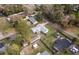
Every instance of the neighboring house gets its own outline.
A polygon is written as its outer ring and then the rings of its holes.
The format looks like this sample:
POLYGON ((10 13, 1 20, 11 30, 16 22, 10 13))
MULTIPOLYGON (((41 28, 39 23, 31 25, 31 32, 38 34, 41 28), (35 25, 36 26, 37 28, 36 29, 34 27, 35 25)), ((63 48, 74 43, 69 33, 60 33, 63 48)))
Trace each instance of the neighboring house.
POLYGON ((54 44, 54 48, 58 51, 60 51, 64 49, 69 47, 71 44, 71 42, 67 39, 63 38, 65 39, 63 39, 60 38, 56 40, 54 44))
POLYGON ((40 39, 41 39, 41 35, 36 35, 38 36, 33 37, 31 43, 33 43, 40 39))
POLYGON ((6 48, 4 44, 2 43, 0 43, 0 53, 5 52, 6 48))
POLYGON ((38 23, 34 17, 33 16, 29 16, 29 19, 28 19, 31 23, 35 25, 36 24, 38 23))
POLYGON ((29 16, 26 16, 25 20, 30 18, 29 17, 29 16))
POLYGON ((37 49, 39 47, 37 43, 36 43, 31 46, 35 49, 37 49))
POLYGON ((69 49, 73 54, 77 54, 75 53, 79 52, 79 47, 76 45, 71 45, 69 48, 69 49))
POLYGON ((49 52, 45 51, 41 53, 40 52, 36 54, 39 55, 50 55, 49 52))
POLYGON ((23 45, 23 47, 25 47, 29 45, 27 42, 24 42, 23 45))
POLYGON ((37 25, 37 26, 31 29, 33 32, 33 33, 37 33, 41 32, 45 34, 49 31, 44 25, 40 24, 37 25))

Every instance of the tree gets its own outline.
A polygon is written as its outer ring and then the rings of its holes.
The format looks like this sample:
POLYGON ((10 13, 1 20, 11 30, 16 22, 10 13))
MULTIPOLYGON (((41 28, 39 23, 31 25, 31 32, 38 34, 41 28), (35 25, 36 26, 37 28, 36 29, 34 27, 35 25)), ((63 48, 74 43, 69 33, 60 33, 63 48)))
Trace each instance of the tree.
POLYGON ((46 15, 50 16, 48 15, 53 13, 53 5, 49 5, 47 4, 45 5, 41 5, 41 7, 40 7, 42 12, 43 12, 44 15, 46 15))
POLYGON ((42 8, 41 6, 43 14, 51 20, 49 21, 55 22, 53 21, 58 22, 63 18, 64 15, 63 10, 64 9, 62 5, 42 5, 42 8))
POLYGON ((38 12, 37 15, 35 15, 36 20, 40 22, 43 20, 43 16, 41 12, 38 12))
POLYGON ((23 9, 22 5, 1 5, 5 8, 2 9, 2 13, 5 17, 6 16, 13 14, 18 13, 23 11, 23 9))
POLYGON ((3 31, 4 32, 11 28, 10 24, 4 19, 1 18, 0 21, 0 31, 3 31))
POLYGON ((9 55, 16 55, 20 54, 20 47, 16 44, 14 43, 10 46, 9 47, 7 50, 9 55))
POLYGON ((68 4, 66 5, 65 3, 64 8, 64 14, 71 14, 75 11, 73 11, 74 9, 74 5, 70 4, 72 5, 68 4))
POLYGON ((23 39, 21 34, 17 34, 16 37, 15 41, 14 39, 13 42, 13 43, 17 44, 20 48, 21 47, 24 40, 25 39, 23 39))
POLYGON ((15 24, 15 28, 17 31, 17 32, 21 34, 22 38, 26 41, 30 41, 31 40, 31 36, 30 32, 29 27, 26 23, 26 22, 22 20, 18 20, 18 24, 15 24))
POLYGON ((33 14, 34 13, 36 8, 34 4, 30 5, 32 4, 26 4, 28 5, 23 5, 23 9, 26 14, 29 15, 33 14))

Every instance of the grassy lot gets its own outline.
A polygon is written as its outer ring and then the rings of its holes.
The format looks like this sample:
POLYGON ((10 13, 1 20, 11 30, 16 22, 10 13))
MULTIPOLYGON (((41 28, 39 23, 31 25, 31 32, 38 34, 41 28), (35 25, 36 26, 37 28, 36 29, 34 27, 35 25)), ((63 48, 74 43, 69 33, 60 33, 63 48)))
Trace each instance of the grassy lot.
POLYGON ((46 25, 46 26, 49 30, 49 31, 45 37, 44 43, 45 41, 49 47, 50 45, 50 48, 55 40, 55 33, 56 33, 55 29, 52 28, 51 25, 46 25))
POLYGON ((58 54, 60 55, 72 55, 72 53, 67 49, 63 50, 63 51, 58 54))

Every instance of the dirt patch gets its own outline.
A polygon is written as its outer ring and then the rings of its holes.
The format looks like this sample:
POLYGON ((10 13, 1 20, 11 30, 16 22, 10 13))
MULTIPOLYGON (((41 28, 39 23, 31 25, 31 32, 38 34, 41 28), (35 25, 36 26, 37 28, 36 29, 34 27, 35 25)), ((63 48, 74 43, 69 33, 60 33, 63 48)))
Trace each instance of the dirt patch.
POLYGON ((24 48, 23 48, 21 52, 23 52, 24 55, 28 55, 32 53, 33 51, 32 46, 28 46, 24 48))
POLYGON ((74 26, 75 27, 68 28, 64 30, 66 31, 76 34, 74 35, 79 35, 79 28, 78 28, 74 26))

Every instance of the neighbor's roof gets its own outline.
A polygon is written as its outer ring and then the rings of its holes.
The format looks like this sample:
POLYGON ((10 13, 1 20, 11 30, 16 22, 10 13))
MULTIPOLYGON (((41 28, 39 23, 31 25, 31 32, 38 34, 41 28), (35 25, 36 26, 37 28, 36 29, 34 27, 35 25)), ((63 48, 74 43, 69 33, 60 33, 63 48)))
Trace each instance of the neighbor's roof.
POLYGON ((57 39, 55 45, 54 46, 59 50, 63 50, 61 49, 68 48, 71 44, 72 43, 67 40, 65 39, 60 40, 62 39, 57 39))
POLYGON ((3 43, 0 43, 0 52, 4 52, 6 49, 6 48, 3 43))
POLYGON ((40 54, 41 55, 51 55, 46 51, 45 51, 40 54))
POLYGON ((37 24, 38 23, 33 16, 29 16, 29 20, 34 24, 37 24))
POLYGON ((73 53, 77 53, 79 51, 79 47, 75 45, 71 45, 70 48, 70 49, 73 53))

